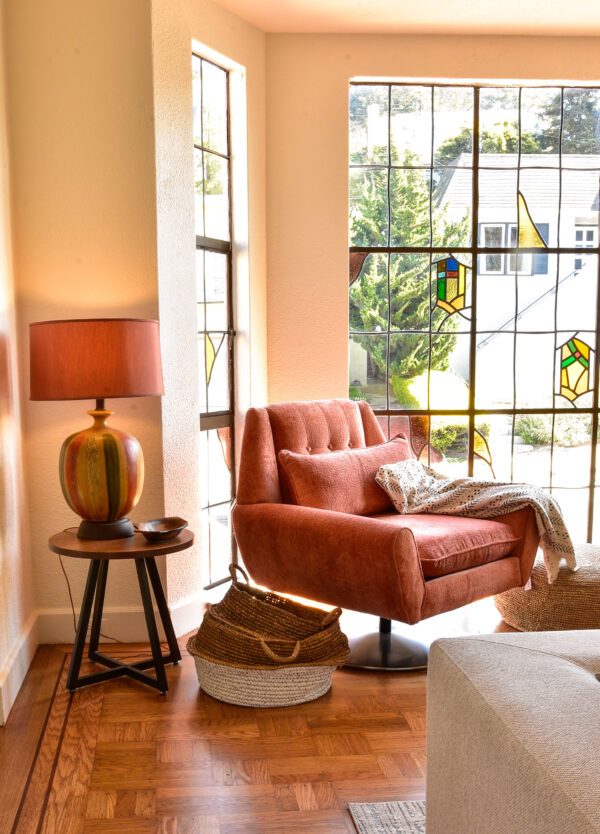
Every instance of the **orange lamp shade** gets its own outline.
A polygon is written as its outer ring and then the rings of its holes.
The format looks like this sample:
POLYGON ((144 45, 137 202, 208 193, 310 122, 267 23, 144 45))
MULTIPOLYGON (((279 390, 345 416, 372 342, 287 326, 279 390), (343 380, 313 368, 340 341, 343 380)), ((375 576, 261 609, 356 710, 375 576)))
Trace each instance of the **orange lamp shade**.
POLYGON ((71 508, 84 519, 77 534, 82 538, 116 538, 133 535, 133 525, 124 515, 136 505, 141 493, 144 479, 144 465, 141 447, 133 436, 105 425, 112 412, 104 409, 104 398, 112 398, 160 395, 164 393, 161 368, 158 322, 154 320, 132 319, 80 319, 39 322, 30 325, 30 399, 36 400, 96 399, 96 409, 88 412, 93 419, 93 425, 68 437, 62 445, 59 462, 59 476, 64 497, 71 508))
POLYGON ((164 394, 161 367, 158 321, 141 319, 75 319, 30 323, 30 399, 37 400, 95 399, 160 395, 164 394))

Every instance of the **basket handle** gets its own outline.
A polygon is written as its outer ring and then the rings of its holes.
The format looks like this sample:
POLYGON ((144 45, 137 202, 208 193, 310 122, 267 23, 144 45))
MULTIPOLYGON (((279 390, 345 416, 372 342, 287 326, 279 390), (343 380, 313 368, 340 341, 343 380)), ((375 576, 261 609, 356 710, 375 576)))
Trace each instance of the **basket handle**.
POLYGON ((324 628, 330 625, 334 622, 338 620, 343 613, 341 608, 337 607, 331 611, 327 613, 320 623, 320 627, 324 628))
POLYGON ((287 657, 282 657, 276 654, 267 644, 264 638, 258 633, 252 630, 239 625, 234 625, 215 611, 213 605, 209 605, 208 610, 213 618, 222 623, 238 630, 259 641, 266 655, 274 661, 283 663, 292 662, 298 657, 301 647, 301 641, 297 640, 293 652, 287 657))
POLYGON ((236 585, 238 584, 238 580, 237 576, 236 571, 239 571, 243 576, 247 584, 250 582, 249 577, 245 570, 238 564, 232 562, 229 566, 229 571, 233 584, 236 585))
POLYGON ((294 649, 291 655, 287 657, 278 656, 275 652, 272 651, 263 638, 260 638, 261 645, 266 655, 275 661, 285 663, 294 661, 298 656, 301 646, 301 640, 297 641, 294 649))

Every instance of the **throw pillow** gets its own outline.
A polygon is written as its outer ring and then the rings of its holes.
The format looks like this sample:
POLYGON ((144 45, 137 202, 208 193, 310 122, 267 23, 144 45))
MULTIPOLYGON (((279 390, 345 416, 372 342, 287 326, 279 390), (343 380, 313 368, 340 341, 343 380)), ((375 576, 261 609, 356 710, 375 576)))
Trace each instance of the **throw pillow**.
POLYGON ((277 458, 287 480, 293 503, 303 506, 357 515, 367 515, 391 510, 392 505, 387 494, 374 480, 379 467, 387 463, 393 463, 413 457, 405 435, 399 435, 389 442, 373 446, 321 454, 299 454, 286 450, 281 450, 277 458))

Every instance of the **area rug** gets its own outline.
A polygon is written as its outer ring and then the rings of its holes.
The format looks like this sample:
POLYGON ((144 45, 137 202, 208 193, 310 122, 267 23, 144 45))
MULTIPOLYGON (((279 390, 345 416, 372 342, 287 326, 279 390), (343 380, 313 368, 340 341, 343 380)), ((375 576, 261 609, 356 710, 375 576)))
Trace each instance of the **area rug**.
POLYGON ((349 803, 349 810, 356 828, 359 834, 425 834, 425 801, 404 801, 400 802, 366 803, 349 803))

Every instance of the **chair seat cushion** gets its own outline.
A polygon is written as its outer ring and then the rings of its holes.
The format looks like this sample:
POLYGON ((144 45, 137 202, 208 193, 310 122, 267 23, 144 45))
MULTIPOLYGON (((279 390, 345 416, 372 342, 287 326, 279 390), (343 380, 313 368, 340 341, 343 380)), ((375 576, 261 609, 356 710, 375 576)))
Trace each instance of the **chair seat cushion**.
POLYGON ((488 520, 446 515, 384 513, 369 516, 399 527, 409 528, 413 532, 425 579, 429 579, 447 575, 496 561, 510 555, 520 541, 513 528, 502 517, 488 520))
POLYGON ((375 482, 375 476, 380 466, 410 458, 411 453, 406 436, 400 435, 389 442, 362 448, 319 454, 299 454, 286 450, 279 451, 278 460, 293 502, 298 505, 356 515, 364 515, 386 511, 392 507, 389 495, 375 482))

